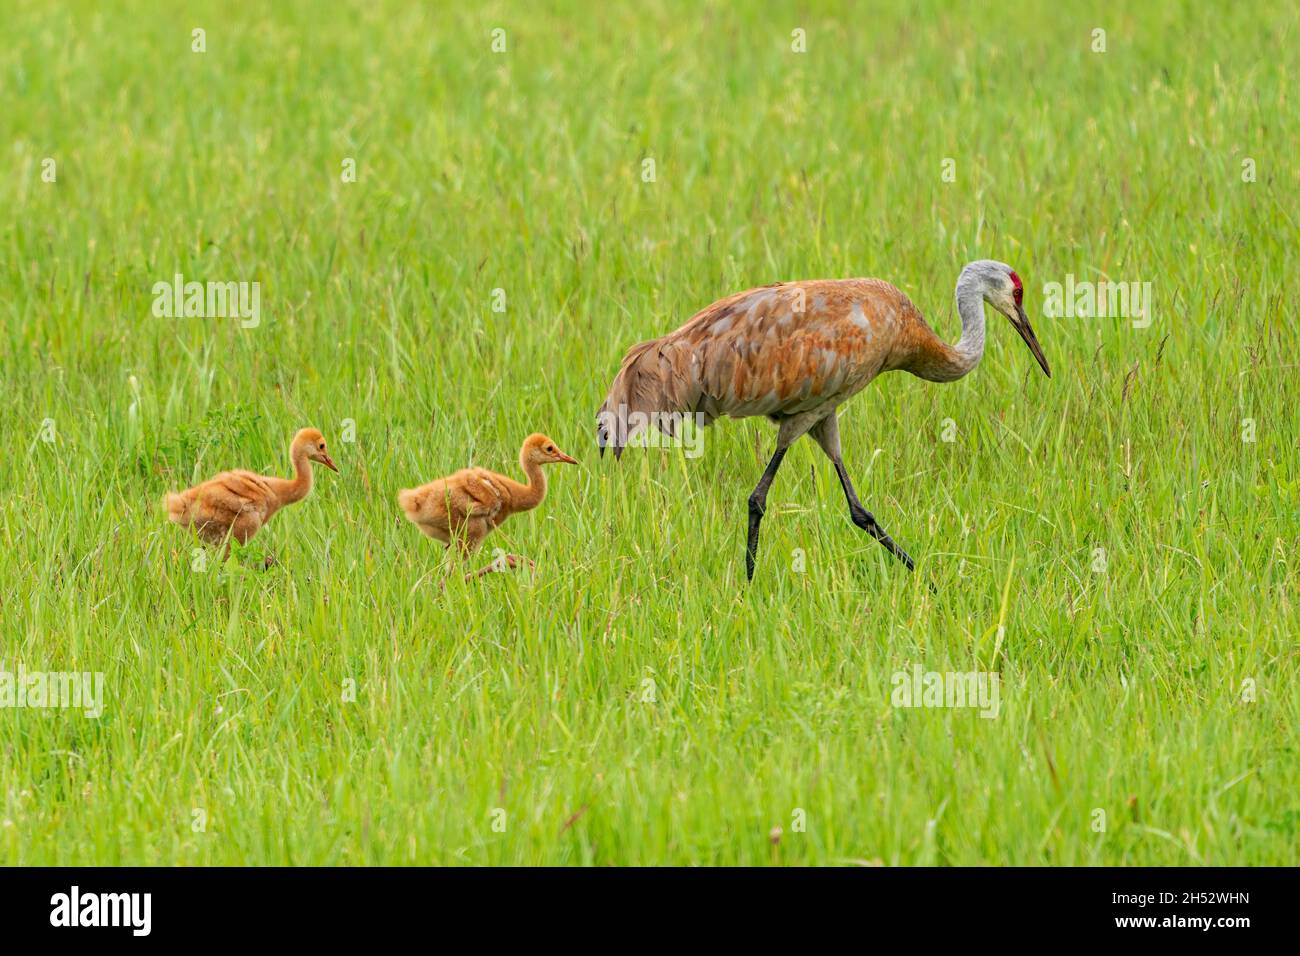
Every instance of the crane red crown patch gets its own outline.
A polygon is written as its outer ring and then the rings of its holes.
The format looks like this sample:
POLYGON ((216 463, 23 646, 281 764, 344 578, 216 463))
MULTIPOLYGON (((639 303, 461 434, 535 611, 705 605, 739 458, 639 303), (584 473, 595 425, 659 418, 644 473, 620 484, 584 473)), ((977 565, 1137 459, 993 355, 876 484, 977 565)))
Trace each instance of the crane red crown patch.
POLYGON ((1022 289, 1022 283, 1015 271, 1010 271, 1009 275, 1015 289, 1022 289))

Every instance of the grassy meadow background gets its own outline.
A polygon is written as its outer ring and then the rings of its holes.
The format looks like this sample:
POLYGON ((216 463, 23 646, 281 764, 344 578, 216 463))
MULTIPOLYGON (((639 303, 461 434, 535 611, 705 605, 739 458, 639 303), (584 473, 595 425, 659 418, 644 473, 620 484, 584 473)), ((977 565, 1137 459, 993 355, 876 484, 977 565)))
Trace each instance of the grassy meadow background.
POLYGON ((0 665, 106 673, 105 715, 0 709, 0 862, 8 864, 1284 864, 1300 847, 1300 517, 1297 102, 1300 16, 1290 4, 1245 2, 1218 16, 1200 4, 564 3, 153 4, 3 0, 0 93, 0 665), (1009 325, 990 309, 987 353, 974 374, 948 386, 887 374, 846 406, 844 454, 864 502, 919 563, 912 576, 851 524, 833 471, 810 441, 794 448, 772 489, 755 583, 744 580, 746 500, 773 445, 766 422, 720 422, 695 461, 676 448, 597 458, 593 416, 627 346, 670 330, 721 295, 784 278, 879 276, 903 287, 948 341, 958 337, 952 287, 963 263, 986 256, 1014 266, 1054 377, 1044 378, 1009 325), (538 569, 439 589, 444 555, 398 516, 395 491, 473 463, 513 473, 521 439, 544 430, 582 463, 551 468, 551 496, 488 541, 535 559, 538 569), (193 571, 193 540, 164 520, 161 495, 235 466, 287 474, 290 435, 307 424, 323 429, 342 474, 320 471, 312 498, 283 512, 226 567, 193 571), (1153 283, 1153 323, 1042 316, 1042 286, 1070 275, 1153 283), (891 707, 891 675, 919 663, 925 671, 998 670, 1001 713, 891 707), (261 321, 155 318, 151 286, 180 272, 188 280, 261 282, 261 321))

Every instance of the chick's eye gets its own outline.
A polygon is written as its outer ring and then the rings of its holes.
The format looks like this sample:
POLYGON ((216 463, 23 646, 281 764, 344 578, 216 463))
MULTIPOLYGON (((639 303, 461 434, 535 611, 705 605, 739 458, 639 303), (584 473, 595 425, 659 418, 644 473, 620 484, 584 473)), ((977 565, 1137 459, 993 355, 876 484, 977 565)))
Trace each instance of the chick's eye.
POLYGON ((553 446, 547 446, 546 451, 552 454, 555 450, 553 446))
POLYGON ((319 446, 319 450, 324 451, 325 449, 325 445, 326 444, 322 443, 319 446))

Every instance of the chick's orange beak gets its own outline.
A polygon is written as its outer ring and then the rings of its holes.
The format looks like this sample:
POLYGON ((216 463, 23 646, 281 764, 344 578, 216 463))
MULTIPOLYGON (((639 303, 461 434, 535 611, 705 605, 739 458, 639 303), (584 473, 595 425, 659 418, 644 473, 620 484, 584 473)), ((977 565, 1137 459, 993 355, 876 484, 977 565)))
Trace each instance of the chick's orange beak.
POLYGON ((328 468, 337 473, 339 470, 328 453, 322 452, 319 460, 328 468))
POLYGON ((555 453, 556 460, 566 463, 574 464, 578 464, 577 460, 566 454, 557 450, 555 453))

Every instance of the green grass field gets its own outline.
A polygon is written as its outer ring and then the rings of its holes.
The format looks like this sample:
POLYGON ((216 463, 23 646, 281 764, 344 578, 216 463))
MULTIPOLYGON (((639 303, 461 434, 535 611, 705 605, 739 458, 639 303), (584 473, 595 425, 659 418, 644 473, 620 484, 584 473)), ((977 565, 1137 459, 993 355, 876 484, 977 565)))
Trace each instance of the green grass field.
POLYGON ((6 1, 0 108, 0 616, 3 669, 104 672, 104 713, 0 709, 0 861, 9 864, 1294 864, 1300 844, 1300 517, 1297 110, 1300 16, 1287 4, 1245 2, 1219 16, 1193 2, 1103 6, 796 3, 588 3, 163 5, 6 1), (949 342, 959 335, 952 286, 963 263, 987 256, 1016 267, 1054 377, 1045 379, 1006 321, 990 310, 987 354, 973 374, 950 386, 886 374, 846 407, 844 455, 865 503, 919 563, 912 576, 850 522, 834 473, 811 441, 797 444, 774 484, 754 585, 744 583, 745 502, 773 445, 766 421, 720 422, 693 461, 680 449, 630 450, 620 465, 596 455, 593 416, 627 346, 668 331, 723 294, 781 279, 878 275, 904 288, 949 342), (583 464, 551 468, 551 496, 488 541, 536 560, 537 570, 439 586, 447 559, 398 515, 395 492, 472 463, 513 473, 521 439, 544 430, 583 464), (340 466, 225 565, 195 571, 194 540, 164 519, 161 496, 232 466, 288 474, 288 439, 304 425, 321 427, 340 466), (1043 286, 1070 276, 1152 283, 1152 322, 1043 316, 1043 286), (999 672, 1000 714, 891 706, 891 675, 912 670, 999 672), (153 283, 186 280, 261 282, 261 323, 153 315, 153 283))

